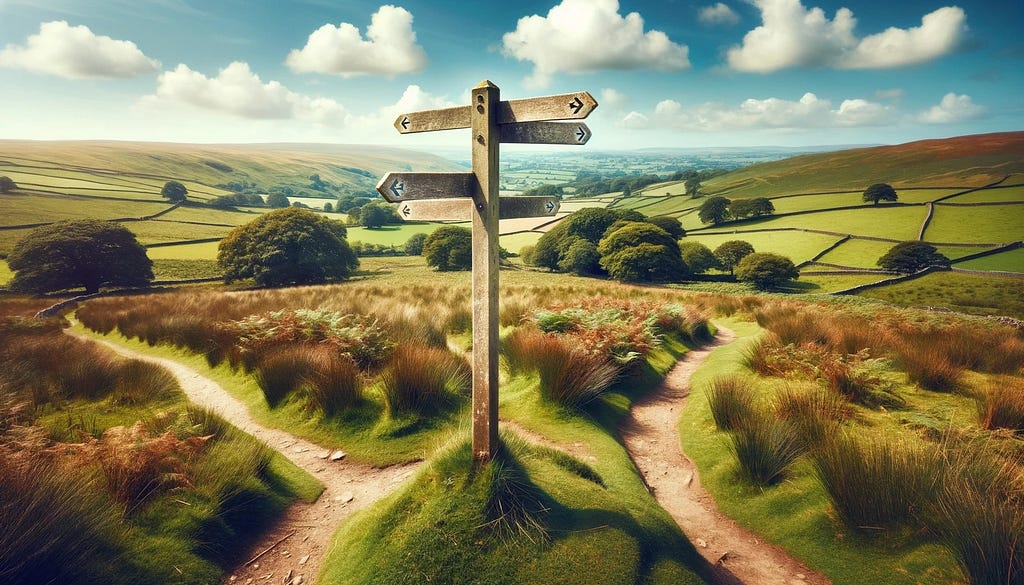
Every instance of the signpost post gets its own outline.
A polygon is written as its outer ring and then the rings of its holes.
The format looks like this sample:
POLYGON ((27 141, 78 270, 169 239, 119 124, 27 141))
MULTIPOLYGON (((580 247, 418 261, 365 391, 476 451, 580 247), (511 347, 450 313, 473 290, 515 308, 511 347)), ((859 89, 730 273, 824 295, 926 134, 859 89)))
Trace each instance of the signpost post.
POLYGON ((582 92, 501 102, 499 88, 486 79, 473 89, 469 106, 400 114, 393 125, 402 134, 467 128, 471 131, 472 173, 387 173, 377 185, 377 190, 388 202, 399 203, 399 217, 405 220, 472 220, 472 283, 473 327, 472 449, 476 460, 490 460, 498 444, 498 251, 499 219, 555 215, 559 208, 558 199, 550 197, 499 197, 499 143, 522 143, 584 145, 592 134, 584 123, 557 123, 550 120, 576 120, 586 118, 598 103, 588 92, 582 92))

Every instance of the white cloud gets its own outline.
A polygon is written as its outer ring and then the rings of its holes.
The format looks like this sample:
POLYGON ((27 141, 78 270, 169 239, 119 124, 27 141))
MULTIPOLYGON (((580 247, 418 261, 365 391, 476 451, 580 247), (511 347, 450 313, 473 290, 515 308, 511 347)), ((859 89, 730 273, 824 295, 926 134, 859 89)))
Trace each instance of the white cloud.
POLYGON ((175 70, 159 74, 156 94, 148 99, 183 103, 199 108, 251 119, 291 119, 328 125, 341 125, 346 122, 348 115, 344 107, 333 99, 306 96, 291 91, 277 81, 262 82, 259 76, 252 72, 247 63, 236 61, 221 70, 215 78, 209 78, 181 63, 175 70))
POLYGON ((367 27, 365 41, 356 25, 341 23, 337 26, 327 23, 309 35, 306 45, 301 50, 293 49, 286 58, 286 63, 292 71, 299 73, 325 73, 348 77, 362 75, 381 75, 390 76, 422 70, 429 62, 422 47, 416 43, 416 35, 412 27, 413 15, 404 8, 383 4, 371 18, 371 24, 367 27))
POLYGON ((545 87, 558 72, 578 73, 607 69, 622 70, 648 68, 666 71, 684 70, 689 68, 688 47, 672 42, 664 32, 656 30, 644 31, 644 22, 640 14, 633 12, 624 17, 619 15, 619 0, 563 0, 548 12, 547 16, 532 15, 519 19, 516 29, 503 35, 503 53, 520 61, 531 61, 534 66, 533 74, 524 81, 528 86, 545 87))
POLYGON ((890 89, 885 89, 874 92, 874 95, 877 99, 898 100, 903 98, 906 92, 901 88, 892 88, 890 89))
POLYGON ((9 44, 0 53, 0 67, 17 68, 72 79, 95 78, 125 78, 157 71, 160 66, 159 62, 149 58, 132 42, 94 34, 88 27, 81 25, 72 27, 65 21, 41 22, 39 34, 29 35, 25 46, 9 44))
POLYGON ((617 110, 623 107, 628 101, 628 97, 614 88, 603 88, 600 92, 600 97, 599 104, 600 104, 608 109, 617 110))
POLYGON ((790 129, 836 127, 873 126, 881 125, 892 121, 894 113, 891 107, 861 99, 846 99, 834 110, 831 102, 808 92, 797 101, 776 98, 758 99, 747 99, 735 107, 713 101, 689 108, 674 100, 665 100, 657 104, 652 115, 648 116, 638 112, 631 112, 618 123, 622 126, 636 129, 649 128, 672 128, 681 130, 709 132, 756 129, 790 129))
POLYGON ((970 95, 960 95, 950 92, 945 95, 938 104, 919 114, 918 120, 925 123, 936 124, 947 124, 967 121, 981 116, 984 112, 984 108, 974 103, 970 95))
POLYGON ((859 40, 854 34, 856 19, 849 9, 841 7, 830 21, 821 8, 806 8, 800 0, 752 0, 761 13, 763 24, 745 34, 742 45, 731 47, 727 52, 728 63, 734 69, 747 72, 767 73, 789 67, 830 67, 844 69, 867 69, 900 67, 929 61, 950 53, 962 42, 966 28, 966 14, 958 7, 942 7, 924 16, 920 27, 906 29, 892 28, 859 40))
POLYGON ((721 2, 719 2, 713 5, 701 8, 698 13, 698 18, 700 22, 706 25, 736 25, 739 21, 739 16, 727 5, 721 2))

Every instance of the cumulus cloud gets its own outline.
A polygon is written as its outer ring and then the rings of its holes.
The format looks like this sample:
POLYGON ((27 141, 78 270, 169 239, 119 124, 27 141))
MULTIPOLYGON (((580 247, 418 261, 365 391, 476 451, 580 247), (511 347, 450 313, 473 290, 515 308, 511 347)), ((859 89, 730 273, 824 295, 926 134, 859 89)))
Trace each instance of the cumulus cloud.
POLYGON ((936 124, 947 124, 967 121, 981 116, 984 112, 984 108, 974 103, 970 95, 960 95, 950 92, 945 95, 938 104, 919 114, 918 120, 925 123, 936 124))
POLYGON ((533 74, 524 81, 528 86, 545 87, 558 72, 578 73, 607 69, 622 70, 648 68, 666 71, 686 70, 690 67, 687 46, 672 42, 664 32, 656 30, 644 31, 644 19, 635 11, 623 17, 619 15, 619 0, 563 0, 548 12, 547 16, 534 15, 521 18, 515 30, 503 35, 503 53, 520 61, 531 61, 534 66, 533 74))
POLYGON ((921 26, 907 29, 889 28, 883 32, 858 39, 854 33, 856 22, 853 12, 846 8, 837 10, 833 19, 829 20, 823 10, 817 7, 808 9, 798 0, 752 0, 761 13, 763 24, 746 33, 741 45, 731 47, 727 52, 728 64, 737 71, 767 73, 789 67, 827 67, 843 69, 868 69, 901 67, 929 61, 951 53, 962 43, 966 29, 966 15, 960 7, 944 7, 924 15, 921 26))
POLYGON ((291 119, 328 125, 341 125, 345 123, 348 115, 344 107, 333 99, 305 96, 292 91, 276 81, 263 82, 260 77, 251 71, 248 63, 236 61, 221 70, 215 78, 209 78, 181 63, 172 71, 167 71, 159 74, 157 92, 153 99, 184 103, 198 108, 220 112, 251 119, 291 119))
POLYGON ((711 6, 702 7, 698 13, 698 20, 705 25, 736 25, 739 21, 739 16, 727 5, 721 2, 719 2, 711 6))
POLYGON ((65 20, 41 23, 39 33, 29 36, 24 46, 9 44, 0 53, 0 67, 17 68, 72 79, 95 78, 126 78, 157 71, 160 66, 158 61, 148 58, 133 42, 113 39, 107 36, 97 35, 84 25, 70 26, 65 20))
POLYGON ((600 97, 599 104, 609 109, 617 110, 623 107, 628 101, 627 96, 613 88, 603 88, 600 92, 600 97))
POLYGON ((714 102, 688 107, 674 100, 665 100, 658 103, 650 116, 637 112, 632 112, 619 121, 619 125, 634 129, 657 128, 671 128, 693 131, 721 131, 755 129, 788 129, 836 127, 872 126, 885 124, 893 119, 894 113, 891 107, 861 99, 846 99, 837 108, 833 108, 831 101, 809 92, 796 101, 771 97, 766 99, 748 99, 735 106, 714 102))
POLYGON ((301 49, 293 49, 286 58, 286 63, 291 70, 298 73, 324 73, 349 77, 363 75, 381 75, 390 76, 422 70, 429 63, 426 54, 422 47, 416 43, 416 35, 412 27, 413 15, 402 7, 383 5, 373 14, 364 39, 356 26, 348 23, 341 23, 337 26, 325 24, 309 35, 306 45, 301 49))

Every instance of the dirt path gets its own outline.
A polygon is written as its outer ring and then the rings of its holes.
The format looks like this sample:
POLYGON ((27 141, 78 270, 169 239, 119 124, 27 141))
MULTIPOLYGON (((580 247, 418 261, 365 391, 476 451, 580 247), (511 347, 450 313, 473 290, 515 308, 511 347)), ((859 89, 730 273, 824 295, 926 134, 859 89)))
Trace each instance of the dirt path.
POLYGON ((734 332, 720 327, 714 343, 689 353, 673 367, 659 389, 633 406, 630 417, 622 428, 625 445, 650 490, 657 500, 673 517, 700 554, 707 560, 718 582, 729 584, 761 585, 824 584, 831 583, 827 578, 813 571, 777 547, 762 541, 755 535, 718 511, 713 499, 702 487, 696 466, 681 450, 678 432, 678 423, 690 393, 689 378, 714 348, 735 340, 734 332))
POLYGON ((226 574, 224 583, 294 585, 313 583, 319 573, 330 544, 330 539, 340 523, 356 510, 366 507, 387 494, 413 475, 420 463, 379 468, 353 463, 343 458, 335 460, 340 452, 333 452, 281 430, 263 427, 251 417, 245 405, 228 394, 221 386, 192 369, 172 360, 145 355, 103 340, 98 341, 121 355, 158 364, 172 372, 191 401, 215 411, 242 430, 263 441, 321 481, 327 487, 317 501, 311 504, 299 502, 289 507, 276 524, 255 542, 238 567, 226 574))

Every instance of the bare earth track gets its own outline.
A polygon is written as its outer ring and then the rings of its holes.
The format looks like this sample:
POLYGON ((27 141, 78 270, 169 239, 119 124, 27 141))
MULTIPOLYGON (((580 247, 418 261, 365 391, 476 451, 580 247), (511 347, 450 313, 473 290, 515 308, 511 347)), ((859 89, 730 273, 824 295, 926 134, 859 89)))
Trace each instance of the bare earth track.
POLYGON ((766 542, 718 511, 714 501, 701 485, 696 465, 681 451, 678 424, 690 392, 689 379, 714 348, 734 341, 734 332, 720 327, 715 342, 700 349, 691 351, 674 366, 658 389, 633 406, 630 417, 622 428, 625 445, 648 487, 657 500, 673 517, 700 554, 707 560, 718 583, 756 585, 823 585, 831 582, 826 577, 811 570, 787 553, 766 542))
POLYGON ((250 416, 245 405, 231 396, 215 382, 173 360, 148 356, 105 341, 99 341, 121 355, 158 364, 168 369, 178 380, 190 401, 217 412, 238 428, 261 440, 318 479, 325 485, 325 490, 316 502, 309 504, 299 502, 289 507, 276 524, 256 541, 239 566, 227 573, 224 583, 263 585, 267 583, 293 585, 313 583, 319 573, 330 544, 331 537, 341 522, 354 512, 385 496, 413 475, 420 463, 377 468, 344 460, 332 460, 336 453, 281 430, 263 427, 250 416))

